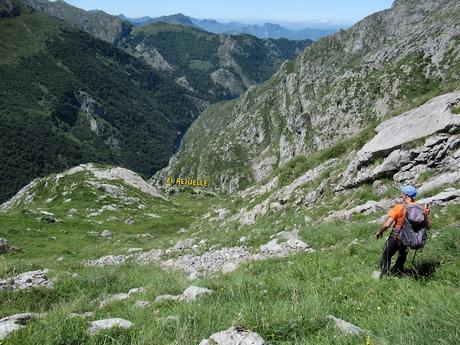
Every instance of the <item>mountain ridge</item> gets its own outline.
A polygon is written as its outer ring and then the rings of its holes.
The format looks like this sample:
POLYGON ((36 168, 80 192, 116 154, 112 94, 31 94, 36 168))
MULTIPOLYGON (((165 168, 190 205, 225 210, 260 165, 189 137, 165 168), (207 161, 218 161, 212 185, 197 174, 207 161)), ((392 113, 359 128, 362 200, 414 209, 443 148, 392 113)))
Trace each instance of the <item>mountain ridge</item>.
POLYGON ((153 180, 162 181, 166 175, 209 178, 220 191, 233 191, 253 181, 258 181, 279 166, 299 155, 306 155, 329 146, 341 138, 353 135, 392 112, 399 112, 420 104, 436 95, 458 88, 459 73, 458 48, 460 6, 453 1, 438 2, 426 0, 421 2, 396 1, 391 8, 366 17, 351 28, 320 40, 309 47, 295 60, 284 64, 271 79, 259 86, 250 89, 235 102, 215 105, 203 113, 185 135, 180 150, 170 161, 170 165, 153 180), (206 142, 200 139, 207 136, 206 142))
POLYGON ((162 22, 197 27, 216 34, 227 34, 231 35, 248 34, 253 35, 261 39, 268 38, 277 39, 284 38, 292 40, 306 40, 304 39, 316 40, 324 36, 332 34, 338 30, 330 29, 321 29, 305 28, 298 30, 293 30, 285 28, 278 24, 269 23, 265 23, 261 25, 255 24, 247 24, 236 22, 222 23, 213 19, 198 19, 179 13, 173 15, 163 16, 155 18, 150 17, 134 18, 128 18, 121 14, 119 17, 130 22, 135 25, 139 26, 146 25, 157 22, 162 22))

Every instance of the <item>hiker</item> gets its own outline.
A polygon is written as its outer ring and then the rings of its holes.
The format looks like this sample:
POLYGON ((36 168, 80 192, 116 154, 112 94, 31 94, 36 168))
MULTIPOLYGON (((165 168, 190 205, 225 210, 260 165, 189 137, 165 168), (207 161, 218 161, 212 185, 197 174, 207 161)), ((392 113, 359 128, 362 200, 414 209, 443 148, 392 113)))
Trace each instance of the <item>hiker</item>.
POLYGON ((404 265, 408 254, 409 248, 419 249, 424 246, 426 239, 426 229, 429 229, 431 225, 429 218, 429 209, 424 205, 417 204, 414 199, 417 193, 416 187, 409 185, 401 188, 402 196, 402 203, 397 204, 388 214, 389 218, 375 235, 377 240, 381 238, 383 234, 390 226, 395 224, 386 242, 380 262, 381 271, 380 276, 388 274, 392 256, 398 251, 397 259, 391 271, 391 272, 399 274, 404 272, 404 265))

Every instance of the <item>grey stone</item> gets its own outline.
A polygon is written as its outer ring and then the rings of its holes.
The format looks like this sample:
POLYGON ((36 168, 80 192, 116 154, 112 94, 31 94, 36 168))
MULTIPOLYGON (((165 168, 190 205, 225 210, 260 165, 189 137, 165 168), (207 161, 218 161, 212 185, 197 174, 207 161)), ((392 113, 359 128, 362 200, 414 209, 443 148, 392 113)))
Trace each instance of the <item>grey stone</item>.
POLYGON ((174 301, 180 300, 181 299, 181 295, 171 295, 167 294, 165 295, 160 295, 155 298, 155 302, 159 302, 171 300, 174 301))
POLYGON ((105 230, 100 234, 100 238, 101 237, 108 239, 111 239, 113 237, 113 233, 109 230, 105 230))
POLYGON ((147 301, 140 300, 135 302, 134 306, 138 308, 143 308, 147 307, 150 303, 151 302, 147 301))
POLYGON ((434 196, 427 198, 419 200, 418 199, 418 203, 429 205, 444 205, 450 203, 455 203, 460 202, 460 189, 455 190, 443 192, 439 193, 434 196))
POLYGON ((2 254, 6 253, 10 251, 9 243, 8 240, 4 239, 5 238, 0 238, 0 254, 2 254))
POLYGON ((37 287, 41 287, 52 288, 54 284, 45 276, 49 271, 47 269, 43 270, 31 271, 20 274, 12 278, 6 279, 0 281, 0 291, 5 290, 21 290, 33 288, 37 287))
POLYGON ((341 319, 337 318, 332 315, 328 315, 327 318, 333 320, 335 324, 336 327, 344 333, 350 335, 368 334, 368 332, 363 330, 360 328, 348 322, 341 319))
POLYGON ((83 261, 83 264, 89 266, 98 266, 102 267, 107 266, 115 266, 123 264, 126 260, 126 256, 122 255, 109 255, 93 260, 87 260, 83 261))
POLYGON ((101 301, 99 305, 100 308, 104 307, 113 302, 125 300, 129 298, 130 297, 129 294, 125 293, 117 293, 119 294, 115 294, 101 301))
POLYGON ((4 340, 9 334, 25 326, 29 322, 34 319, 42 317, 46 314, 30 313, 20 313, 0 319, 0 341, 4 340))
POLYGON ((196 299, 196 298, 205 294, 211 294, 213 291, 209 289, 200 287, 193 286, 189 286, 186 290, 185 289, 182 295, 183 296, 182 298, 188 301, 192 301, 196 299))
POLYGON ((460 125, 460 117, 453 114, 447 105, 455 99, 460 97, 460 92, 458 91, 436 97, 423 105, 407 112, 383 122, 376 128, 377 134, 371 141, 364 145, 360 152, 361 155, 366 152, 375 153, 396 148, 403 144, 411 142, 418 139, 426 137, 438 132, 448 129, 454 125, 460 125), (406 125, 410 122, 410 126, 406 125))
POLYGON ((126 329, 128 329, 134 326, 135 325, 131 322, 127 320, 120 318, 109 318, 111 319, 107 319, 99 320, 91 322, 91 327, 88 328, 87 332, 92 335, 99 333, 100 331, 109 329, 114 327, 118 327, 126 329))
POLYGON ((264 339, 257 333, 248 331, 238 327, 232 327, 224 331, 218 332, 212 335, 207 339, 201 341, 198 345, 264 345, 265 343, 264 339))

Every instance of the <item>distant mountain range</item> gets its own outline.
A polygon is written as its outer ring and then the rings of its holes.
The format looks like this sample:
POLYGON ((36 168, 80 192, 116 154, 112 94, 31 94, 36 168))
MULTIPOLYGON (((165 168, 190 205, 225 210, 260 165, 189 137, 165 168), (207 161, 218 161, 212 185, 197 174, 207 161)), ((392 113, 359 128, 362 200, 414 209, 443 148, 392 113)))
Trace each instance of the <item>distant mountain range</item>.
POLYGON ((172 15, 153 18, 151 17, 129 18, 121 14, 119 17, 131 23, 136 26, 140 26, 160 22, 172 24, 197 27, 212 33, 236 35, 241 34, 250 34, 262 39, 267 38, 271 38, 275 39, 284 38, 292 40, 303 40, 307 39, 316 40, 324 36, 330 35, 338 31, 333 29, 319 29, 307 28, 300 30, 292 30, 284 27, 278 24, 266 23, 261 25, 253 24, 247 24, 236 22, 222 23, 212 19, 197 19, 180 13, 172 15))

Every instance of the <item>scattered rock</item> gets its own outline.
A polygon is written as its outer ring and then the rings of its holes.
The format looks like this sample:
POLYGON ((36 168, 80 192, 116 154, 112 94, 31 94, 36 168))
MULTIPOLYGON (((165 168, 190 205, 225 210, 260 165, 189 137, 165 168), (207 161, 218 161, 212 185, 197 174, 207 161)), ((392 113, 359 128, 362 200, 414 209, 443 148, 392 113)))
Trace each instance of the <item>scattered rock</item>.
POLYGON ((333 320, 335 324, 335 326, 343 332, 343 333, 351 335, 368 334, 368 332, 363 330, 360 328, 346 321, 337 318, 332 315, 328 315, 327 318, 333 320))
POLYGON ((53 215, 46 214, 44 215, 39 219, 43 222, 46 223, 55 223, 56 221, 56 217, 55 219, 53 215))
POLYGON ((189 302, 194 300, 200 296, 205 294, 209 294, 213 292, 214 291, 209 289, 193 286, 191 286, 186 289, 185 289, 183 293, 179 295, 161 295, 156 297, 155 302, 159 302, 167 300, 181 301, 185 301, 189 302))
POLYGON ((145 233, 147 234, 139 234, 136 236, 138 240, 139 239, 154 239, 154 236, 149 233, 145 233))
POLYGON ((347 244, 347 248, 348 247, 355 245, 358 245, 359 243, 359 242, 358 238, 354 238, 351 242, 347 244))
POLYGON ((205 288, 198 287, 194 286, 190 286, 185 290, 184 291, 182 295, 184 299, 188 301, 192 301, 196 299, 198 297, 205 294, 209 294, 213 292, 212 290, 205 288))
POLYGON ((104 238, 109 239, 113 238, 113 233, 109 230, 104 230, 100 235, 100 237, 104 238))
POLYGON ((0 281, 0 291, 5 290, 20 290, 33 288, 37 287, 41 287, 52 288, 53 284, 45 275, 50 271, 46 269, 44 270, 31 271, 20 274, 15 277, 3 280, 0 281))
POLYGON ((131 248, 127 249, 127 252, 128 254, 133 253, 139 252, 143 251, 143 248, 131 248))
POLYGON ((4 340, 9 334, 25 326, 29 322, 34 319, 42 317, 46 314, 28 313, 20 313, 0 319, 0 341, 4 340))
POLYGON ((91 318, 92 318, 96 315, 95 314, 94 312, 85 312, 81 314, 75 313, 71 313, 69 316, 72 318, 77 318, 75 317, 88 319, 91 318))
POLYGON ((102 308, 111 303, 116 301, 120 301, 128 299, 130 297, 129 294, 125 293, 117 293, 119 294, 115 294, 105 299, 100 302, 99 307, 102 308))
POLYGON ((146 288, 142 287, 138 287, 140 288, 133 288, 128 291, 128 295, 131 295, 137 293, 142 293, 146 291, 146 288))
POLYGON ((149 301, 145 301, 141 300, 139 301, 135 301, 137 302, 133 305, 138 308, 143 308, 147 307, 150 303, 149 301))
POLYGON ((112 319, 107 319, 99 320, 91 322, 91 327, 87 330, 89 334, 93 335, 98 333, 103 330, 109 329, 114 327, 118 327, 126 329, 128 329, 134 326, 133 323, 127 320, 120 318, 110 318, 112 319))
POLYGON ((160 295, 155 298, 155 302, 160 302, 164 301, 171 300, 175 301, 180 300, 181 296, 182 295, 171 295, 168 294, 164 295, 160 295))
POLYGON ((210 338, 201 341, 198 345, 264 345, 265 341, 258 333, 246 331, 239 327, 231 327, 230 329, 216 333, 210 336, 210 338))
POLYGON ((9 243, 8 240, 4 239, 5 238, 0 238, 0 254, 2 254, 6 253, 10 251, 9 243))
POLYGON ((108 266, 114 266, 123 264, 126 260, 126 256, 120 255, 109 255, 93 260, 87 260, 83 261, 83 264, 89 266, 97 266, 101 267, 108 266))
POLYGON ((373 271, 372 274, 372 278, 376 279, 376 280, 380 279, 381 273, 380 271, 373 271))
POLYGON ((275 239, 270 241, 267 244, 260 246, 260 252, 265 253, 276 253, 281 251, 282 250, 282 246, 276 242, 279 240, 275 239))
POLYGON ((131 225, 136 223, 135 222, 133 218, 132 217, 128 218, 125 222, 125 224, 131 225))

